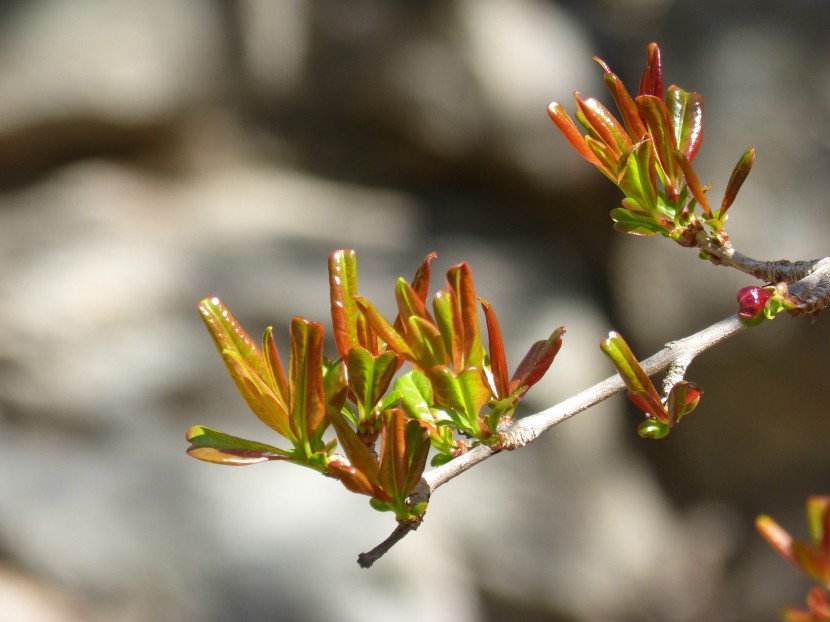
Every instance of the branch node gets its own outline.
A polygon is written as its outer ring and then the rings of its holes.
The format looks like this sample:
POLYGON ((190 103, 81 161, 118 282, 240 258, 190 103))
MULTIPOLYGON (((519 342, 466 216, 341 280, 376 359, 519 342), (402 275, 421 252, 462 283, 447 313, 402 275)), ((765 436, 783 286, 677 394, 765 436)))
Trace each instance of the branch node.
POLYGON ((398 524, 390 536, 378 545, 369 551, 358 555, 357 562, 360 567, 366 569, 370 568, 375 562, 386 554, 389 550, 409 533, 416 530, 423 521, 423 515, 418 517, 398 524))

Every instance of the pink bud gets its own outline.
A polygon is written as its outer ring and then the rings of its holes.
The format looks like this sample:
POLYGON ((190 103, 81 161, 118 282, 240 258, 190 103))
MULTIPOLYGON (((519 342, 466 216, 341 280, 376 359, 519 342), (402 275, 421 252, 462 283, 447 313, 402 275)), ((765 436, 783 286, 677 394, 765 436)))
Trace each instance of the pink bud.
POLYGON ((757 317, 762 311, 767 301, 771 298, 773 294, 767 290, 756 286, 748 286, 741 289, 736 296, 739 307, 738 316, 743 319, 751 319, 757 317))

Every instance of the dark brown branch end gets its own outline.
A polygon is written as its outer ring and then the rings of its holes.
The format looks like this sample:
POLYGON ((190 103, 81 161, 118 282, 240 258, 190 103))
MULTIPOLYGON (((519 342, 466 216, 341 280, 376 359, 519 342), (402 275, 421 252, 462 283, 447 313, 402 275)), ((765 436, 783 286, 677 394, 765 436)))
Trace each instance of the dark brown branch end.
POLYGON ((370 568, 375 562, 386 554, 389 550, 409 533, 418 529, 423 520, 423 515, 414 519, 398 524, 390 536, 378 545, 369 551, 358 555, 357 563, 362 568, 370 568))

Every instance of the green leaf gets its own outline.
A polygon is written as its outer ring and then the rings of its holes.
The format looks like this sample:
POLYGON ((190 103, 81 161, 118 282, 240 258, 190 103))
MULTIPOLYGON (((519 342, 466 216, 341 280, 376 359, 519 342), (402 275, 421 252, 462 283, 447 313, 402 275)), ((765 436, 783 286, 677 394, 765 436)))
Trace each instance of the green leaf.
POLYGON ((654 147, 662 173, 661 178, 666 189, 666 193, 670 200, 675 200, 679 192, 679 183, 678 166, 673 153, 678 147, 675 140, 675 136, 669 121, 669 113, 662 99, 648 95, 638 96, 635 101, 642 116, 649 134, 651 135, 654 147))
POLYGON ((432 322, 432 318, 425 305, 418 294, 403 278, 399 278, 396 284, 395 294, 400 318, 405 332, 409 319, 413 317, 418 317, 432 322))
POLYGON ((414 355, 413 364, 423 371, 430 369, 435 366, 448 364, 450 361, 446 352, 441 334, 436 326, 428 320, 414 316, 409 319, 409 328, 407 332, 407 340, 414 355))
POLYGON ((238 351, 230 350, 223 350, 222 356, 231 377, 243 398, 251 410, 262 422, 294 444, 298 441, 299 436, 292 428, 290 423, 288 405, 278 396, 271 389, 251 365, 238 351))
POLYGON ((360 346, 356 346, 349 352, 347 360, 348 376, 348 384, 356 401, 360 420, 365 421, 371 416, 376 406, 388 389, 397 369, 397 356, 392 352, 388 352, 376 357, 360 346))
POLYGON ((668 424, 649 417, 638 426, 638 433, 640 437, 653 439, 657 440, 663 438, 669 434, 671 428, 668 424))
POLYGON ((446 354, 454 369, 462 369, 462 347, 463 349, 460 321, 454 311, 453 298, 449 291, 441 290, 436 295, 433 301, 433 309, 435 316, 435 321, 441 336, 446 354))
POLYGON ((291 354, 289 364, 289 374, 291 389, 290 420, 292 429, 299 438, 308 455, 317 450, 312 441, 320 438, 326 424, 326 406, 324 385, 322 372, 323 368, 323 327, 318 323, 310 322, 296 316, 291 323, 291 354))
POLYGON ((755 154, 754 148, 749 148, 741 157, 735 167, 729 179, 720 210, 714 217, 720 220, 725 221, 727 211, 734 201, 741 187, 748 175, 754 162, 755 154))
MULTIPOLYGON (((625 341, 619 333, 612 331, 606 339, 601 342, 600 347, 611 360, 621 377, 630 393, 629 397, 636 403, 635 398, 642 400, 644 404, 648 404, 655 408, 657 404, 662 404, 660 397, 650 379, 645 373, 634 355, 625 341)), ((644 409, 648 413, 656 417, 658 413, 652 413, 644 409)))
POLYGON ((425 467, 430 447, 430 435, 427 429, 414 419, 406 422, 404 431, 405 439, 407 468, 406 477, 403 482, 402 491, 405 498, 413 493, 421 478, 425 467))
POLYGON ((655 223, 660 223, 661 219, 657 210, 657 199, 658 195, 656 177, 656 164, 650 138, 646 138, 636 145, 629 151, 623 154, 619 162, 619 173, 616 183, 625 194, 636 201, 651 217, 655 223))
POLYGON ((501 330, 495 312, 486 300, 478 298, 484 313, 488 334, 488 338, 490 365, 494 383, 496 395, 501 399, 507 398, 510 393, 506 358, 501 330))
POLYGON ((825 557, 830 564, 830 496, 817 495, 809 498, 807 502, 807 517, 809 530, 812 541, 817 548, 823 548, 825 557))
POLYGON ((510 380, 508 393, 510 394, 522 387, 526 388, 521 394, 522 395, 542 378, 551 365, 562 344, 562 340, 565 333, 564 327, 560 327, 553 331, 547 340, 535 342, 520 363, 510 380))
POLYGON ((429 371, 428 377, 432 386, 435 404, 452 412, 446 413, 451 416, 456 413, 460 418, 454 421, 460 428, 476 437, 480 436, 480 430, 475 419, 470 419, 465 398, 460 382, 453 372, 447 366, 437 366, 429 371))
POLYGON ((703 100, 699 93, 685 91, 674 85, 668 88, 667 106, 674 131, 675 141, 678 150, 682 152, 689 162, 693 161, 702 141, 703 135, 703 100))
POLYGON ((333 361, 324 359, 323 370, 323 374, 324 392, 327 412, 335 411, 338 412, 344 407, 348 393, 348 383, 346 371, 346 366, 343 360, 339 358, 333 361))
POLYGON ((361 344, 360 334, 365 332, 365 321, 359 312, 357 305, 354 299, 358 292, 357 263, 357 257, 355 252, 349 249, 335 250, 329 257, 328 263, 331 309, 334 339, 341 357, 345 358, 353 346, 361 344))
POLYGON ((200 425, 196 425, 187 430, 186 439, 191 444, 187 451, 190 456, 208 462, 233 466, 241 466, 274 460, 284 460, 292 458, 290 452, 262 443, 251 441, 237 437, 200 425))
POLYGON ((395 390, 400 397, 401 405, 408 417, 419 420, 432 421, 434 418, 431 411, 431 406, 433 402, 432 386, 426 376, 417 370, 413 370, 395 380, 395 390))
MULTIPOLYGON (((609 213, 615 224, 614 226, 615 230, 632 235, 648 236, 664 232, 663 227, 653 221, 650 217, 631 212, 629 209, 621 208, 615 208, 609 213)), ((634 201, 630 199, 625 199, 622 201, 634 201)))
POLYGON ((447 273, 447 284, 452 298, 454 313, 457 320, 453 325, 460 327, 462 346, 462 360, 461 367, 481 367, 484 359, 484 350, 481 338, 478 319, 478 306, 470 266, 465 262, 450 268, 447 273))

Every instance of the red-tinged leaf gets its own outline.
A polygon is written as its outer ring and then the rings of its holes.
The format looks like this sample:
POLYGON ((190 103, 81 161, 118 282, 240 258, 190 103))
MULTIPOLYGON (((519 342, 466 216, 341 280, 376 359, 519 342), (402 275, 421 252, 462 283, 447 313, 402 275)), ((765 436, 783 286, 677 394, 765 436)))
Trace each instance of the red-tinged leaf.
POLYGON ((660 50, 658 45, 652 42, 647 45, 647 67, 642 76, 638 95, 646 95, 655 96, 662 100, 664 97, 664 91, 660 50))
POLYGON ((369 417, 387 390, 397 369, 397 355, 391 352, 375 357, 365 349, 357 346, 350 351, 347 359, 348 375, 348 383, 357 403, 359 416, 361 421, 369 417))
MULTIPOLYGON (((367 446, 362 442, 356 433, 351 427, 342 413, 330 413, 331 424, 337 435, 338 441, 350 464, 351 469, 347 468, 345 470, 352 478, 351 480, 345 479, 337 472, 338 466, 331 473, 336 476, 351 490, 346 482, 354 483, 355 479, 361 483, 366 483, 365 489, 356 491, 388 501, 391 499, 383 493, 379 477, 379 465, 367 446)), ((337 462, 342 474, 342 463, 337 462)), ((335 462, 329 464, 330 468, 335 462)))
POLYGON ((748 175, 754 162, 755 154, 754 148, 749 148, 740 158, 729 179, 720 210, 714 217, 722 221, 725 220, 726 212, 735 200, 737 194, 748 175))
POLYGON ((441 334, 436 326, 429 321, 418 317, 410 317, 407 333, 407 341, 413 353, 412 364, 424 372, 437 365, 446 365, 450 363, 441 334))
POLYGON ((323 365, 323 328, 320 324, 308 321, 296 316, 291 323, 291 355, 289 365, 289 375, 291 386, 290 420, 293 429, 303 443, 310 443, 314 437, 318 436, 326 420, 326 407, 324 385, 322 373, 323 365))
POLYGON ((638 391, 636 392, 630 391, 626 394, 634 405, 648 416, 664 424, 672 425, 669 421, 663 404, 661 400, 649 391, 638 391))
POLYGON ((361 312, 366 319, 369 326, 387 345, 390 349, 411 362, 414 360, 414 354, 404 338, 379 312, 370 301, 362 297, 356 297, 355 300, 361 312))
POLYGON ((785 608, 779 613, 783 622, 825 622, 815 617, 811 612, 793 608, 785 608))
POLYGON ((379 465, 379 479, 384 490, 393 500, 403 501, 407 495, 402 489, 406 479, 408 469, 405 432, 406 421, 401 409, 392 409, 384 412, 381 436, 381 445, 379 465))
POLYGON ((706 196, 704 187, 700 184, 699 180, 690 160, 679 150, 674 150, 674 156, 682 172, 687 185, 694 198, 700 206, 707 219, 713 219, 713 214, 710 205, 706 196))
POLYGON ((484 356, 484 351, 480 333, 478 317, 478 307, 471 270, 467 263, 462 263, 450 268, 447 273, 447 283, 452 299, 454 310, 454 314, 460 321, 456 325, 460 324, 462 345, 462 367, 479 367, 483 364, 484 356))
POLYGON ((413 317, 418 317, 426 320, 432 322, 432 317, 426 308, 424 303, 415 291, 403 278, 399 278, 396 285, 395 294, 397 304, 399 312, 399 316, 405 335, 408 328, 409 319, 413 317))
POLYGON ((374 498, 379 497, 387 501, 389 500, 380 488, 372 484, 370 480, 365 474, 349 464, 336 460, 331 460, 328 465, 328 473, 339 480, 340 480, 346 489, 352 492, 369 496, 374 498))
POLYGON ((430 448, 430 434, 426 426, 415 420, 408 420, 404 432, 407 457, 407 473, 401 489, 405 497, 411 495, 421 478, 426 464, 430 448))
POLYGON ((433 308, 436 323, 442 338, 447 356, 451 358, 452 367, 457 370, 463 368, 463 348, 460 321, 454 311, 453 298, 449 291, 441 290, 436 295, 433 301, 433 308))
POLYGON ((360 326, 362 318, 354 299, 358 292, 357 265, 357 255, 353 250, 347 249, 333 251, 329 257, 328 263, 331 309, 334 339, 341 357, 345 358, 352 347, 359 344, 364 345, 360 339, 360 326))
POLYGON ((200 425, 196 425, 187 430, 186 439, 191 444, 187 451, 190 456, 208 462, 233 466, 243 466, 268 461, 290 459, 290 453, 273 446, 240 438, 200 425))
POLYGON ((348 394, 348 381, 346 371, 346 365, 343 359, 338 358, 334 361, 324 360, 324 392, 325 396, 327 413, 334 411, 339 412, 345 404, 348 394))
POLYGON ((686 381, 680 381, 671 388, 667 398, 666 407, 669 425, 673 426, 677 423, 687 414, 693 411, 696 407, 702 394, 702 389, 694 383, 686 381))
POLYGON ((599 101, 594 98, 583 100, 577 97, 576 101, 579 109, 587 123, 593 128, 600 140, 608 146, 616 160, 626 150, 632 146, 632 141, 621 124, 614 117, 599 101))
POLYGON ((830 621, 830 600, 828 600, 828 595, 821 588, 815 587, 809 591, 807 598, 807 604, 811 612, 822 622, 830 621))
POLYGON ((486 300, 478 298, 484 313, 488 334, 490 365, 496 392, 498 398, 504 400, 510 395, 506 358, 501 330, 495 312, 486 300))
POLYGON ((556 102, 552 102, 547 108, 548 114, 551 119, 574 149, 586 160, 601 169, 603 168, 599 161, 586 144, 582 133, 560 104, 556 102))
POLYGON ((253 367, 257 374, 267 378, 269 372, 265 358, 255 343, 248 334, 239 324, 229 310, 218 297, 211 297, 201 300, 198 306, 200 314, 219 351, 229 350, 236 352, 253 367))
POLYGON ((272 327, 268 327, 265 332, 263 339, 263 350, 269 374, 266 380, 284 404, 288 405, 290 392, 288 383, 273 335, 272 327))
POLYGON ((411 283, 412 288, 415 292, 422 303, 425 303, 429 292, 429 288, 431 272, 430 262, 437 257, 437 253, 430 252, 419 267, 411 283))
POLYGON ((633 99, 623 84, 619 77, 610 71, 605 63, 594 57, 603 67, 605 71, 604 80, 620 112, 626 128, 633 142, 640 142, 646 133, 646 129, 641 120, 637 109, 633 99))
POLYGON ((673 154, 678 148, 672 128, 670 124, 668 110, 662 99, 649 95, 644 95, 636 98, 636 103, 652 140, 662 172, 661 178, 666 189, 667 196, 672 200, 676 198, 679 192, 679 183, 678 166, 673 154))
POLYGON ((562 345, 562 340, 565 333, 564 327, 559 327, 545 340, 534 343, 518 366, 509 383, 508 394, 512 393, 521 387, 525 387, 522 395, 542 378, 549 368, 562 345))
POLYGON ((796 565, 804 571, 809 576, 820 583, 824 583, 824 578, 823 565, 817 551, 804 542, 798 541, 792 541, 792 551, 796 565))
POLYGON ((699 93, 685 91, 673 85, 668 90, 667 106, 672 126, 674 130, 675 142, 678 149, 688 158, 689 162, 693 161, 703 139, 703 99, 699 93))
POLYGON ((252 411, 263 423, 295 444, 299 437, 290 425, 289 412, 289 406, 278 396, 274 392, 241 354, 232 350, 224 350, 222 356, 231 377, 240 393, 252 411))
POLYGON ((598 169, 616 184, 616 176, 619 160, 612 152, 610 148, 600 141, 589 136, 585 138, 585 143, 600 163, 598 169))
POLYGON ((755 524, 757 529, 761 535, 768 543, 775 550, 783 557, 797 567, 799 567, 793 552, 793 545, 794 541, 790 534, 785 530, 773 519, 766 515, 761 515, 756 518, 755 524))
POLYGON ((601 342, 600 347, 611 360, 625 384, 629 392, 635 395, 646 394, 651 395, 650 402, 662 403, 660 397, 651 381, 642 368, 627 344, 619 333, 612 331, 606 339, 601 342))

